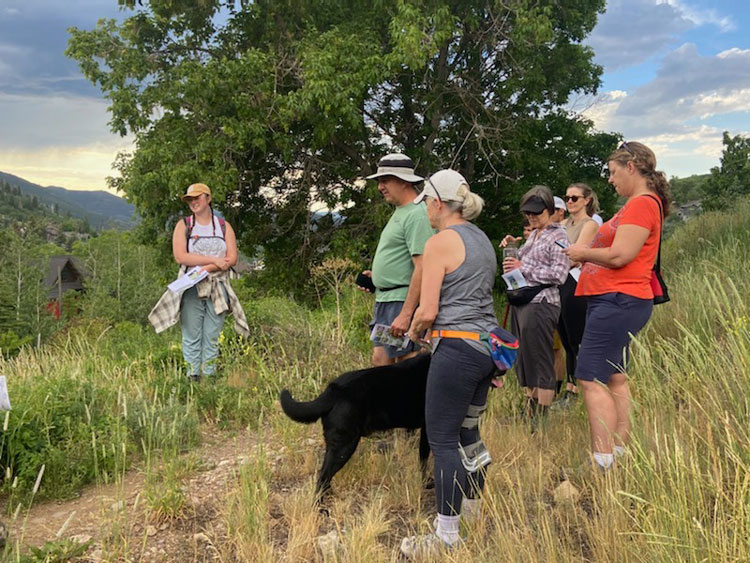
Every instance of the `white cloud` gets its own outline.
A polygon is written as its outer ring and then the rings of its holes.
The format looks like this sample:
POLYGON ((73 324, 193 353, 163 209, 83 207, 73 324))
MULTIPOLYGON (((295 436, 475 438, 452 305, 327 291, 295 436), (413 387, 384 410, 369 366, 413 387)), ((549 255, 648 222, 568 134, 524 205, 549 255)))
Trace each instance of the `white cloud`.
POLYGON ((701 56, 694 45, 686 44, 665 56, 652 81, 632 91, 607 91, 594 98, 582 98, 572 103, 570 107, 593 121, 599 130, 620 132, 627 139, 643 141, 655 150, 661 166, 671 175, 683 176, 695 173, 705 173, 718 164, 722 149, 722 128, 714 125, 716 117, 732 115, 734 127, 727 127, 732 135, 747 135, 750 125, 750 50, 733 48, 711 56, 701 56))
POLYGON ((693 44, 685 44, 664 58, 655 79, 637 90, 623 100, 614 116, 614 122, 629 122, 633 128, 642 134, 670 133, 684 131, 685 121, 693 119, 702 120, 712 116, 735 112, 745 112, 750 110, 750 50, 732 49, 713 56, 701 56, 693 44))
POLYGON ((726 16, 722 16, 713 9, 704 9, 693 6, 680 0, 666 0, 666 3, 676 8, 684 17, 692 22, 697 26, 708 25, 712 25, 718 27, 722 32, 731 31, 736 29, 736 25, 730 17, 726 16))

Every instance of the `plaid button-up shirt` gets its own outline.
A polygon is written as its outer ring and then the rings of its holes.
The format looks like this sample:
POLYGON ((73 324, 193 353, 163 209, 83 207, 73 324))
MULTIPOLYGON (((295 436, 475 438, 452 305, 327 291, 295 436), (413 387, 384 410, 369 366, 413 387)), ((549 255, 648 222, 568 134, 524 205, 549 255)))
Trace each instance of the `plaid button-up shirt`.
MULTIPOLYGON (((563 248, 555 244, 556 240, 562 241, 567 248, 568 240, 565 227, 557 223, 552 223, 540 231, 533 230, 527 242, 519 250, 519 258, 522 264, 520 270, 530 285, 553 284, 557 286, 562 285, 566 280, 570 267, 569 259, 563 252, 563 248)), ((547 302, 559 306, 561 305, 558 287, 551 287, 543 290, 532 299, 531 303, 547 302)))
MULTIPOLYGON (((248 338, 250 333, 244 312, 238 299, 229 282, 229 271, 212 272, 197 284, 198 297, 211 299, 216 315, 230 312, 234 315, 236 332, 243 337, 248 338), (220 289, 223 283, 226 293, 220 289)), ((148 315, 148 319, 158 334, 179 322, 182 293, 176 294, 167 289, 148 315)), ((180 275, 184 274, 185 268, 180 267, 180 275)))

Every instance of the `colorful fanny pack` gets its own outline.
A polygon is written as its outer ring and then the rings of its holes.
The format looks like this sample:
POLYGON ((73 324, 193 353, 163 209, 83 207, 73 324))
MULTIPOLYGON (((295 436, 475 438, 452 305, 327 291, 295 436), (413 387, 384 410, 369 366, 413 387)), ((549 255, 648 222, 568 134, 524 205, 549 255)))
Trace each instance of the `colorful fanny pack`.
POLYGON ((489 332, 478 332, 447 330, 433 330, 431 334, 433 338, 452 338, 476 340, 483 341, 487 346, 493 361, 498 369, 503 373, 512 367, 515 362, 518 353, 519 345, 519 341, 517 337, 508 331, 501 327, 497 327, 489 332))

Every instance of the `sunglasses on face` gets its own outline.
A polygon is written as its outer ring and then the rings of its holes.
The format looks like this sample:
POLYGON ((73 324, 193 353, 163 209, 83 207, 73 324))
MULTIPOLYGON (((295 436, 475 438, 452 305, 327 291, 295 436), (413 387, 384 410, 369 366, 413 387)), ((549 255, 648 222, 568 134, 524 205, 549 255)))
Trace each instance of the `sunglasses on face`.
POLYGON ((566 201, 573 202, 571 203, 576 203, 579 199, 583 199, 583 197, 581 196, 574 195, 572 196, 567 196, 565 197, 566 201))

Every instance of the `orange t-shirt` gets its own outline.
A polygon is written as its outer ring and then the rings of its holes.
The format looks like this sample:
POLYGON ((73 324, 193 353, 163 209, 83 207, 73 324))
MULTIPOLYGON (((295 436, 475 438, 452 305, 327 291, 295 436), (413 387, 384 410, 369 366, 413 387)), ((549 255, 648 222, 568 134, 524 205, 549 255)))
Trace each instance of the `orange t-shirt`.
POLYGON ((612 246, 619 225, 627 224, 636 225, 649 229, 650 233, 644 245, 636 257, 629 264, 616 269, 598 265, 588 262, 583 265, 576 291, 576 296, 589 295, 599 295, 617 292, 643 299, 653 299, 653 294, 650 284, 651 272, 657 256, 661 229, 661 213, 659 204, 654 198, 659 196, 644 196, 633 197, 608 221, 602 225, 592 241, 591 248, 604 248, 612 246))

